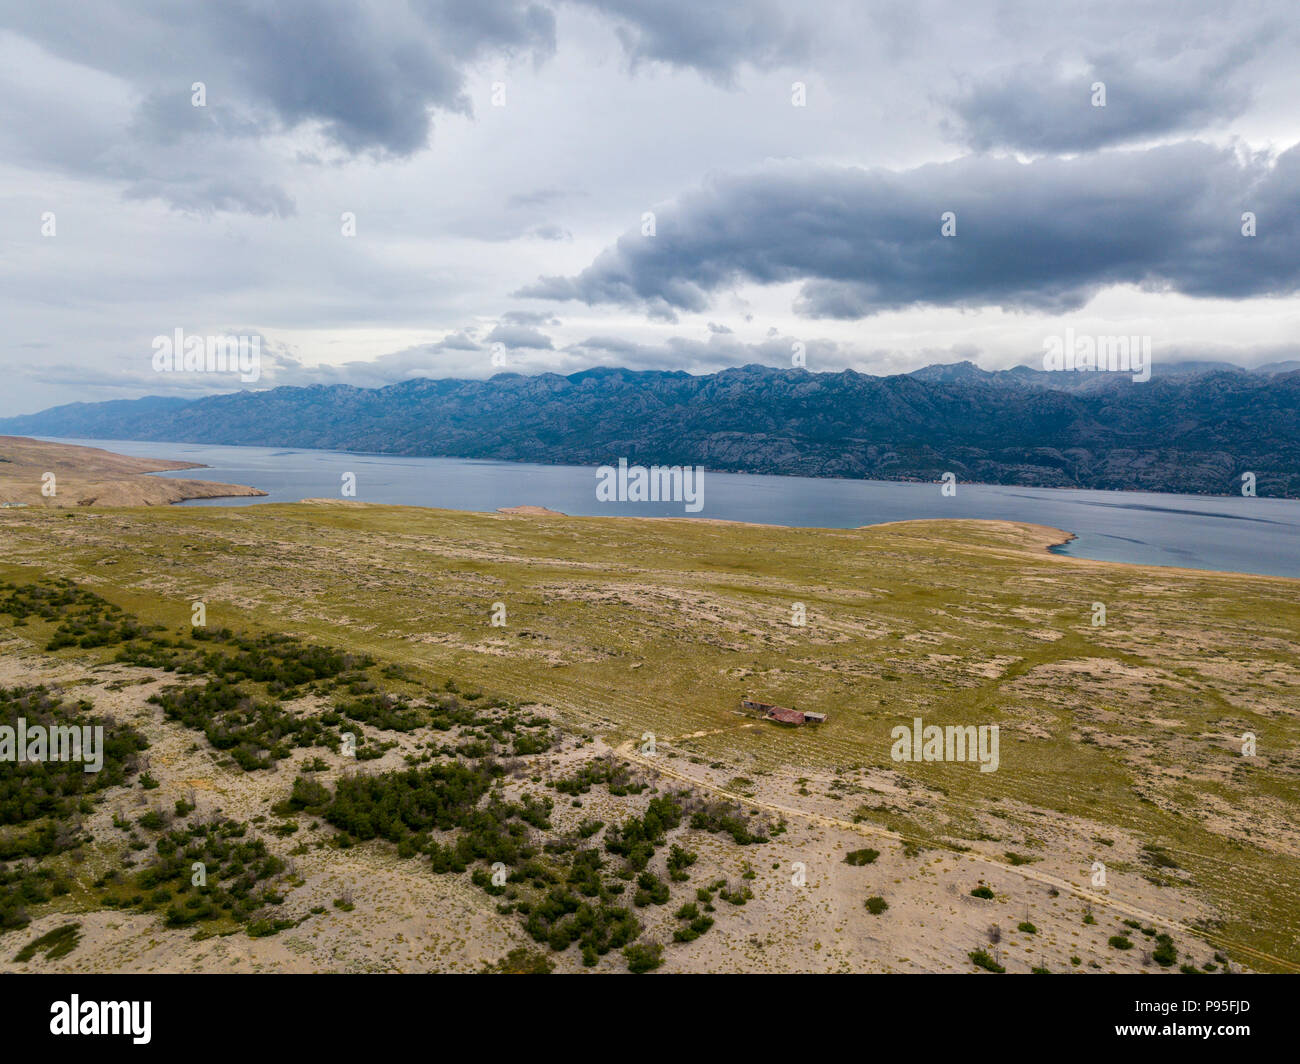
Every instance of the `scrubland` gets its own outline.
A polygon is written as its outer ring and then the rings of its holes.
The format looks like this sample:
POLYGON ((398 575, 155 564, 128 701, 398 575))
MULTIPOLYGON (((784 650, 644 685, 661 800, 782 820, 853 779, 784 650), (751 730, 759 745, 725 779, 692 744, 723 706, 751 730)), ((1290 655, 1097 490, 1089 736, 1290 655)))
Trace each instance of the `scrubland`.
POLYGON ((1006 971, 1290 971, 1300 968, 1300 665, 1300 584, 1285 579, 1115 565, 1048 554, 1060 530, 993 522, 917 522, 855 530, 793 529, 714 522, 467 513, 338 502, 229 508, 12 510, 0 515, 1 579, 18 589, 66 579, 150 630, 130 638, 50 647, 62 619, 0 614, 1 688, 40 685, 137 730, 147 743, 132 774, 75 814, 81 841, 39 858, 16 856, 13 841, 36 822, 0 824, 10 868, 55 865, 68 891, 25 905, 29 923, 0 936, 0 964, 24 970, 476 970, 520 948, 519 964, 544 956, 560 970, 626 970, 624 908, 638 927, 631 945, 662 946, 659 970, 1006 971), (132 904, 133 885, 93 885, 127 857, 136 876, 165 829, 236 822, 279 863, 253 898, 196 925, 168 926, 168 902, 132 904), (200 653, 264 656, 237 643, 275 635, 347 655, 339 670, 288 686, 235 671, 240 696, 276 710, 229 745, 174 693, 215 682, 200 653), (450 765, 485 772, 477 802, 516 808, 489 827, 471 825, 473 802, 439 828, 414 817, 357 831, 351 788, 396 786, 397 775, 450 765), (892 760, 892 728, 923 722, 999 726, 1000 766, 892 760), (785 728, 738 714, 742 696, 830 714, 820 727, 785 728), (592 925, 568 938, 575 910, 529 919, 575 883, 586 883, 592 925), (81 939, 66 955, 14 961, 20 947, 74 921, 81 939), (115 827, 155 810, 172 818, 177 799, 197 809, 162 829, 115 827), (610 827, 651 815, 649 856, 610 827), (486 834, 483 853, 446 865, 458 837, 486 834), (291 803, 297 778, 321 783, 298 807, 291 803), (200 601, 207 631, 230 633, 206 642, 191 624, 200 601), (344 728, 361 737, 356 758, 338 745, 344 728), (503 862, 510 882, 491 883, 489 855, 503 862), (672 846, 696 858, 671 877, 672 846), (508 838, 534 853, 505 860, 508 838))

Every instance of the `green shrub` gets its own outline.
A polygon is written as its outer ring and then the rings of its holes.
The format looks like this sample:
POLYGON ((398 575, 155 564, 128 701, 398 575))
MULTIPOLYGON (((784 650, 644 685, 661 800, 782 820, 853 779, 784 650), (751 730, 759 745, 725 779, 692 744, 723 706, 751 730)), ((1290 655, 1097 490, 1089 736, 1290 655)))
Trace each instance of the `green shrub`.
POLYGON ((20 963, 29 961, 39 952, 44 952, 47 960, 56 960, 70 953, 81 939, 80 923, 72 923, 59 926, 36 939, 21 949, 14 959, 20 963))
POLYGON ((638 974, 653 970, 661 966, 663 949, 662 945, 655 943, 634 943, 625 947, 622 952, 626 960, 629 971, 638 974))
POLYGON ((987 951, 981 948, 970 952, 968 955, 974 965, 987 971, 1000 974, 1005 973, 1005 967, 997 963, 987 951))
POLYGON ((1161 933, 1156 936, 1155 940, 1157 944, 1152 954, 1153 960, 1162 967, 1171 967, 1177 960, 1177 951, 1174 945, 1172 937, 1166 933, 1161 933))

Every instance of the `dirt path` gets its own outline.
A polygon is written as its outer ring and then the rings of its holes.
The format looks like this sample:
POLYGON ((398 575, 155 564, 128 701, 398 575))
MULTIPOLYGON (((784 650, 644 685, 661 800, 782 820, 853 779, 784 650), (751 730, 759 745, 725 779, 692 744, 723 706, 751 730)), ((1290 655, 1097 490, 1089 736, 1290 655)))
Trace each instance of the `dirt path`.
MULTIPOLYGON (((1217 938, 1203 931, 1118 900, 1094 893, 1053 875, 1021 866, 1014 866, 972 852, 962 853, 955 851, 953 855, 975 864, 997 869, 1000 873, 1011 872, 1024 878, 1068 893, 1095 906, 1175 932, 1260 960, 1264 960, 1293 972, 1300 972, 1300 965, 1245 945, 1217 938)), ((636 749, 637 739, 631 739, 618 746, 614 752, 646 769, 683 782, 696 789, 703 790, 742 805, 868 836, 902 843, 923 841, 873 825, 849 821, 802 809, 739 794, 666 766, 662 758, 643 755, 636 749)), ((670 738, 667 743, 737 729, 733 727, 670 738)), ((754 727, 748 724, 735 727, 754 727)))

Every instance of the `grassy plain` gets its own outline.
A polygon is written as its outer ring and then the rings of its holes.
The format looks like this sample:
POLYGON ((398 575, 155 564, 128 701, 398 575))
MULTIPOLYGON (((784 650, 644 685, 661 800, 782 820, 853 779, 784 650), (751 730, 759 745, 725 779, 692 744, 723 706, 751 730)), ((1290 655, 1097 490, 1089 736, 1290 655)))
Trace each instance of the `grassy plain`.
POLYGON ((787 816, 854 825, 914 847, 950 852, 1197 933, 1241 963, 1262 970, 1300 970, 1300 583, 1283 579, 1079 561, 1046 552, 1063 534, 1043 527, 989 522, 914 522, 856 530, 795 529, 713 522, 466 513, 341 502, 244 507, 5 512, 0 517, 0 579, 68 576, 141 619, 184 628, 195 600, 206 603, 208 625, 289 633, 409 665, 435 686, 452 677, 490 692, 551 707, 568 725, 635 756, 651 732, 664 770, 787 816), (1001 766, 988 774, 971 764, 894 762, 890 731, 916 717, 928 724, 999 724, 1001 766), (786 729, 741 718, 737 701, 746 696, 830 714, 821 728, 786 729), (1257 755, 1242 756, 1244 734, 1256 736, 1257 755), (1107 883, 1096 884, 1094 861, 1106 864, 1107 883), (1096 603, 1105 604, 1105 625, 1093 625, 1096 603), (807 624, 791 623, 801 602, 807 624))

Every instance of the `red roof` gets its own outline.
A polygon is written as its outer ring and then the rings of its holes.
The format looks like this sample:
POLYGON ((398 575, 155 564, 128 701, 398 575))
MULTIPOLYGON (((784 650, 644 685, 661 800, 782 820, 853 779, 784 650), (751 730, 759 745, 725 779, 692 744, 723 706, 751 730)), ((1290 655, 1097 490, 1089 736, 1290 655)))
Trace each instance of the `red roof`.
POLYGON ((783 707, 774 706, 766 711, 766 715, 772 719, 785 723, 796 724, 803 724, 805 721, 804 712, 783 707))

